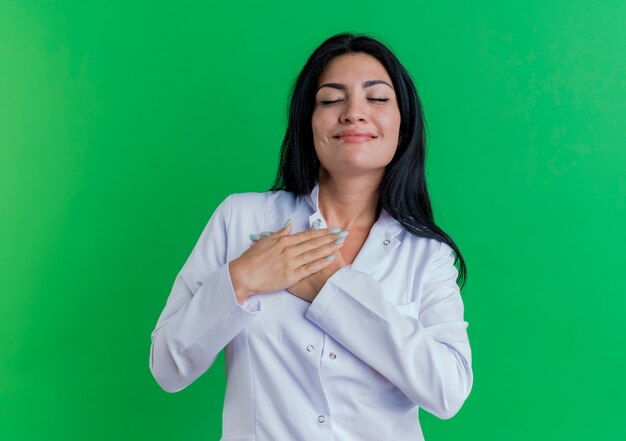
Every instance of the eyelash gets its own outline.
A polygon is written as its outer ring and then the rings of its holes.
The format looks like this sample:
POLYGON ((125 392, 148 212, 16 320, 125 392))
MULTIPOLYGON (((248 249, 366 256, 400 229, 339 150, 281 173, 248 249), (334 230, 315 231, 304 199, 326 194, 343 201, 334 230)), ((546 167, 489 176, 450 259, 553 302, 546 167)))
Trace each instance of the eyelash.
MULTIPOLYGON (((389 101, 389 98, 368 98, 368 100, 372 101, 381 102, 385 102, 389 101)), ((319 104, 326 105, 332 104, 337 102, 342 101, 341 99, 339 100, 331 100, 333 101, 325 100, 319 102, 321 103, 319 104)))

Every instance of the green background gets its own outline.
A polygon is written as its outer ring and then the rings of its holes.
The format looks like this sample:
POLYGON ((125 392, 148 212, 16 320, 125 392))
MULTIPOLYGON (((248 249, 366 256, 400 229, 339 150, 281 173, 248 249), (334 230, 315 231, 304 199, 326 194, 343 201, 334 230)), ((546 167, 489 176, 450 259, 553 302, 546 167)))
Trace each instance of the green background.
POLYGON ((267 190, 274 178, 290 86, 312 50, 327 37, 341 31, 368 32, 390 45, 412 74, 422 98, 429 127, 428 180, 437 221, 457 242, 469 266, 468 284, 463 293, 473 353, 475 380, 473 390, 461 411, 449 421, 421 412, 426 440, 626 440, 626 302, 623 289, 625 232, 626 1, 558 1, 486 2, 244 2, 0 1, 0 419, 1 440, 219 440, 224 386, 223 356, 189 388, 174 395, 160 390, 148 368, 150 336, 177 274, 217 204, 230 193, 267 190))

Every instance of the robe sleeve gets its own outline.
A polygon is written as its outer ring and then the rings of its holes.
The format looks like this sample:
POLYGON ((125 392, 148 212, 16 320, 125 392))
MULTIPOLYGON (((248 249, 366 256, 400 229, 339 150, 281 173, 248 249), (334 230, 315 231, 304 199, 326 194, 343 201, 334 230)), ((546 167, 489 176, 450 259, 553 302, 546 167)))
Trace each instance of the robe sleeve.
POLYGON ((346 267, 340 269, 330 277, 307 311, 305 316, 364 362, 376 370, 394 384, 415 404, 442 419, 450 418, 456 414, 469 394, 473 383, 473 374, 471 366, 471 351, 466 330, 468 325, 463 316, 464 307, 456 280, 458 271, 454 265, 454 255, 451 247, 440 241, 439 246, 425 271, 419 310, 412 314, 402 313, 397 306, 386 300, 381 285, 368 274, 346 267))
POLYGON ((227 244, 228 222, 231 210, 232 196, 229 196, 217 207, 184 265, 176 277, 165 306, 151 334, 151 344, 149 362, 151 372, 158 384, 167 392, 177 392, 185 388, 208 370, 221 350, 240 332, 258 316, 259 312, 250 309, 247 303, 242 306, 237 302, 230 275, 227 259, 227 244))

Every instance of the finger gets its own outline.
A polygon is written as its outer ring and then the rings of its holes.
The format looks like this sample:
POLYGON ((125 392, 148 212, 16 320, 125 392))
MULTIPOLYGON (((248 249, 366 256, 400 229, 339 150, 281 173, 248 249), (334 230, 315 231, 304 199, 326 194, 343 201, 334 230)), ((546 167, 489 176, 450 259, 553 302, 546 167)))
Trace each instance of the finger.
POLYGON ((274 234, 283 235, 289 234, 291 231, 291 218, 288 218, 281 229, 274 233, 267 231, 263 231, 259 234, 251 234, 250 239, 254 241, 258 241, 265 237, 270 237, 274 234))
POLYGON ((324 257, 307 264, 299 266, 295 271, 297 275, 301 280, 323 269, 331 264, 335 258, 334 254, 324 257))
MULTIPOLYGON (((293 263, 297 266, 304 265, 327 256, 332 255, 343 246, 343 241, 333 240, 331 237, 331 240, 326 239, 326 241, 318 246, 306 250, 292 258, 293 263)), ((308 243, 317 242, 317 240, 313 240, 306 242, 308 243)))
POLYGON ((300 244, 309 240, 327 236, 330 234, 337 234, 335 233, 330 233, 331 230, 336 231, 338 230, 336 229, 323 228, 325 229, 310 230, 306 230, 296 233, 289 235, 289 245, 295 245, 300 244))
MULTIPOLYGON (((337 227, 332 229, 316 230, 314 231, 325 231, 326 234, 319 236, 293 244, 290 248, 290 252, 295 256, 298 256, 304 253, 308 252, 325 245, 334 243, 341 244, 348 234, 348 231, 341 231, 337 227)), ((297 236, 295 235, 291 237, 297 236)))
POLYGON ((273 233, 272 234, 271 232, 269 237, 276 237, 276 238, 290 235, 292 230, 292 224, 290 220, 291 219, 288 219, 284 226, 279 230, 273 233))

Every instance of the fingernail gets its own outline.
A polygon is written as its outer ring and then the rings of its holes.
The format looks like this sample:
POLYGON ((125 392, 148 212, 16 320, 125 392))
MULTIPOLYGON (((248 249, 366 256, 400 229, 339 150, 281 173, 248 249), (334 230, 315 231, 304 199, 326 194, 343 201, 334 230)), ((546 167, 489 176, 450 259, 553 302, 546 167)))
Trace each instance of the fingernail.
POLYGON ((348 231, 342 231, 338 234, 338 238, 340 239, 344 239, 349 233, 348 231))
POLYGON ((334 242, 334 243, 338 245, 342 244, 344 241, 344 239, 339 239, 334 242))
POLYGON ((329 233, 333 234, 338 233, 341 231, 341 230, 342 229, 334 227, 336 228, 331 228, 329 231, 329 233))
POLYGON ((262 232, 261 231, 261 235, 266 236, 264 237, 269 237, 270 235, 270 233, 266 231, 262 232))
POLYGON ((291 218, 288 218, 285 222, 282 228, 284 228, 291 222, 291 218))
POLYGON ((331 261, 335 259, 335 256, 333 255, 331 255, 327 257, 326 258, 327 261, 331 261))
POLYGON ((260 240, 260 236, 256 234, 250 234, 249 238, 254 241, 256 241, 260 240))

